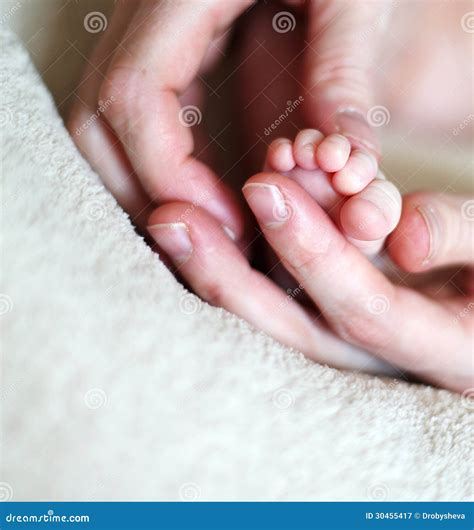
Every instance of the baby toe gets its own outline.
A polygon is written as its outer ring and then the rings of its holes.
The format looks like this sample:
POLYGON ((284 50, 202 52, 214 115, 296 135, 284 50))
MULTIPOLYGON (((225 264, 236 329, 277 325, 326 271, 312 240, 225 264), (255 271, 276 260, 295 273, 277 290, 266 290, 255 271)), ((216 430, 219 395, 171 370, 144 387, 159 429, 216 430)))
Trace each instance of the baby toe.
POLYGON ((353 195, 360 192, 376 177, 378 168, 377 161, 373 155, 360 150, 356 150, 351 153, 345 166, 333 176, 333 185, 336 191, 343 195, 353 195))
POLYGON ((315 129, 305 129, 300 131, 296 137, 293 147, 293 154, 297 165, 303 169, 308 170, 312 170, 317 169, 318 165, 316 161, 316 150, 318 146, 324 138, 324 135, 319 131, 315 129))
POLYGON ((285 138, 280 138, 273 141, 269 146, 265 166, 265 170, 272 170, 280 172, 285 172, 290 171, 295 167, 296 163, 293 154, 293 145, 291 141, 285 138))
POLYGON ((331 134, 322 141, 317 148, 316 153, 316 161, 320 168, 331 173, 339 171, 343 168, 348 161, 351 149, 351 145, 349 141, 346 137, 339 134, 331 134))
POLYGON ((372 241, 384 238, 394 229, 400 219, 401 209, 401 197, 399 192, 393 184, 385 180, 377 179, 371 183, 363 191, 347 200, 341 209, 340 216, 341 225, 347 236, 360 240, 367 241, 372 241))
POLYGON ((356 197, 345 203, 341 210, 340 215, 341 224, 347 236, 352 238, 366 241, 377 240, 386 235, 387 229, 387 223, 383 213, 378 206, 366 199, 356 197))

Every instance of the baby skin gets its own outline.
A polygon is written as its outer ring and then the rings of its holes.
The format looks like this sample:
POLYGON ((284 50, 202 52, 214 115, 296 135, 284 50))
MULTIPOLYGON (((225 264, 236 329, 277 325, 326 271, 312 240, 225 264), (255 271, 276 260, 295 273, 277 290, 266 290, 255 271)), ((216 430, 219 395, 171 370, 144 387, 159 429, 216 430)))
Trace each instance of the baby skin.
MULTIPOLYGON (((386 237, 394 230, 400 218, 401 210, 401 197, 395 186, 386 180, 378 168, 377 158, 370 151, 352 147, 349 138, 340 134, 325 135, 316 129, 304 129, 297 134, 294 141, 284 138, 277 138, 269 145, 263 171, 280 173, 295 181, 309 193, 330 216, 349 241, 367 255, 373 256, 380 250, 386 237)), ((287 215, 291 215, 291 205, 289 205, 287 215)))

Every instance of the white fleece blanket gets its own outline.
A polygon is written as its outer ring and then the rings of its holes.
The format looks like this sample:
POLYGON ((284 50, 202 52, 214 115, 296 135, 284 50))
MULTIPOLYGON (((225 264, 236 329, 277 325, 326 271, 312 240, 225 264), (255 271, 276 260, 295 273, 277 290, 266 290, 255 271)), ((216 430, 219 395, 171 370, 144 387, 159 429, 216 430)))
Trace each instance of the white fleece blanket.
POLYGON ((472 401, 442 390, 340 371, 312 363, 222 310, 211 307, 185 291, 135 232, 126 216, 72 144, 49 94, 20 44, 10 32, 2 31, 0 114, 2 129, 2 277, 0 303, 3 348, 1 390, 2 421, 0 498, 19 500, 180 500, 262 499, 361 500, 457 500, 471 498, 472 401))

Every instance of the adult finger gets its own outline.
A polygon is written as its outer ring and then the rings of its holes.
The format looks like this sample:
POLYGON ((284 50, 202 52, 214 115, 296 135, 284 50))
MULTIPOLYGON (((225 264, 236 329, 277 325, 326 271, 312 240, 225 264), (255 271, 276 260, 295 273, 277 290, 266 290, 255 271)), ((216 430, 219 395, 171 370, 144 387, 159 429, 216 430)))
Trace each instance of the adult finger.
POLYGON ((146 225, 146 220, 153 209, 149 209, 150 201, 137 178, 120 142, 103 117, 104 109, 113 102, 99 100, 98 95, 100 86, 103 81, 114 50, 137 6, 129 2, 120 2, 108 22, 106 31, 87 60, 82 77, 74 93, 75 99, 67 121, 67 126, 73 140, 81 152, 101 178, 102 182, 112 193, 121 206, 129 213, 135 224, 143 229, 146 225))
POLYGON ((404 197, 402 214, 400 222, 390 237, 388 247, 392 259, 400 266, 409 272, 419 272, 442 266, 460 264, 468 264, 474 262, 474 200, 468 196, 433 193, 414 193, 404 197))
POLYGON ((153 200, 160 202, 180 199, 200 204, 239 237, 242 233, 243 223, 236 200, 228 189, 208 167, 192 156, 193 144, 192 127, 202 120, 201 109, 193 106, 181 108, 178 96, 184 92, 196 77, 210 43, 250 3, 244 0, 225 4, 212 0, 204 2, 165 2, 156 0, 141 3, 118 47, 99 91, 99 100, 114 102, 105 109, 104 114, 120 141, 144 188, 153 200))
MULTIPOLYGON (((370 152, 379 157, 379 144, 369 122, 368 113, 372 105, 372 77, 373 63, 379 48, 376 44, 389 16, 392 2, 386 1, 371 2, 373 1, 320 0, 309 3, 308 41, 305 51, 305 78, 309 93, 305 105, 309 112, 312 125, 317 125, 326 133, 338 132, 348 137, 355 148, 370 152)), ((355 174, 356 181, 361 179, 355 174)))
MULTIPOLYGON (((106 74, 118 45, 121 41, 126 30, 137 9, 137 3, 118 0, 112 17, 107 22, 107 28, 86 63, 83 75, 74 93, 76 98, 72 107, 67 124, 72 137, 81 152, 100 176, 105 185, 113 194, 119 203, 130 215, 135 225, 145 229, 147 220, 153 209, 153 202, 145 192, 136 174, 139 167, 132 167, 123 146, 110 126, 103 117, 104 112, 114 101, 100 99, 98 94, 101 86, 106 79, 106 74)), ((207 164, 214 151, 205 147, 209 145, 209 139, 201 126, 193 127, 196 152, 200 153, 200 159, 207 164)), ((179 99, 184 106, 190 105, 194 108, 202 106, 203 92, 198 82, 194 82, 179 99)), ((217 55, 225 44, 228 34, 213 39, 200 70, 206 70, 215 64, 217 55)))
POLYGON ((288 293, 283 291, 264 275, 252 269, 246 260, 213 217, 204 210, 185 203, 169 203, 156 209, 150 218, 148 230, 158 246, 175 264, 178 272, 182 275, 200 297, 214 305, 222 307, 244 318, 256 327, 268 333, 281 342, 302 352, 312 359, 339 367, 363 369, 367 371, 390 371, 389 367, 378 359, 336 337, 322 322, 310 316, 300 305, 297 299, 302 290, 297 286, 288 293))
POLYGON ((419 376, 457 390, 465 389, 471 374, 471 350, 465 332, 454 325, 448 325, 452 320, 452 314, 444 307, 411 290, 397 288, 359 252, 349 244, 317 203, 297 184, 279 174, 258 174, 250 179, 243 188, 244 194, 268 241, 290 272, 315 302, 335 331, 343 338, 370 351, 419 376), (445 352, 449 350, 449 364, 445 352))

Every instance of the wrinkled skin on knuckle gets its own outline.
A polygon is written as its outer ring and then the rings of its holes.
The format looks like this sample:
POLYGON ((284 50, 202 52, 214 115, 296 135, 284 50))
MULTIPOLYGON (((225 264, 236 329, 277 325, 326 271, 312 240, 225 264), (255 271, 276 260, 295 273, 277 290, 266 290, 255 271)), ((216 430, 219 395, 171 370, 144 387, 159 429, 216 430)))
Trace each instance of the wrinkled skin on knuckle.
POLYGON ((282 258, 288 268, 294 272, 300 277, 310 279, 316 270, 323 266, 329 252, 334 253, 334 252, 343 253, 345 244, 342 240, 339 244, 331 235, 329 230, 325 229, 318 229, 318 233, 308 233, 307 230, 301 229, 296 225, 293 229, 291 241, 287 247, 285 253, 282 258))
POLYGON ((324 254, 316 252, 299 247, 298 248, 288 252, 283 258, 282 260, 286 268, 295 273, 298 277, 310 280, 312 276, 312 272, 324 258, 324 254))
POLYGON ((316 89, 320 88, 335 87, 339 86, 348 90, 364 92, 366 89, 366 80, 369 73, 366 68, 356 65, 345 64, 343 54, 341 53, 337 55, 334 55, 324 58, 317 67, 312 69, 308 74, 308 82, 311 83, 310 86, 316 86, 316 89))
POLYGON ((347 316, 347 312, 343 317, 334 322, 333 328, 341 338, 353 344, 372 350, 378 350, 384 348, 390 340, 390 336, 385 326, 382 321, 383 316, 380 315, 354 314, 347 316))

